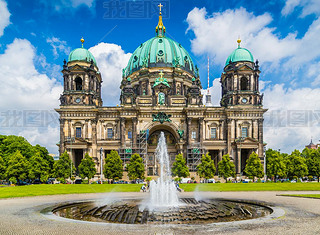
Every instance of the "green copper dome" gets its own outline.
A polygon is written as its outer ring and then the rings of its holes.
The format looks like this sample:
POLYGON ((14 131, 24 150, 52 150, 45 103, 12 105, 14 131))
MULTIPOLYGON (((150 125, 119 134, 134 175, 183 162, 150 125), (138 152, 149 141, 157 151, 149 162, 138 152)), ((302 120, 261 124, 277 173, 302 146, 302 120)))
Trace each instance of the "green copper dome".
POLYGON ((96 66, 96 61, 94 57, 91 52, 84 48, 78 48, 76 49, 75 49, 70 53, 68 58, 68 62, 75 61, 85 61, 90 63, 92 59, 93 61, 93 62, 96 66))
POLYGON ((245 61, 249 62, 253 62, 254 64, 254 60, 253 56, 250 51, 244 48, 241 48, 240 45, 241 40, 240 39, 236 42, 238 42, 238 48, 233 51, 229 56, 226 61, 225 67, 226 66, 231 63, 236 62, 245 61))
POLYGON ((195 67, 193 62, 190 56, 186 50, 178 43, 169 38, 156 36, 150 39, 143 43, 135 50, 130 59, 127 66, 124 71, 125 72, 124 76, 127 76, 143 67, 179 67, 195 74, 195 67))

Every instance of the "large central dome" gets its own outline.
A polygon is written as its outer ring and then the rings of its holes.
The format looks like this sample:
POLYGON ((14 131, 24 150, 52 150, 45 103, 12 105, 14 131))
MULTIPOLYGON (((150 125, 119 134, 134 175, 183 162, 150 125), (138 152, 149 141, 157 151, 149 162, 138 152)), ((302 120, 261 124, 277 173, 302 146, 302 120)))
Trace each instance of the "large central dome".
POLYGON ((125 76, 129 75, 143 67, 179 67, 189 72, 194 73, 195 69, 194 64, 190 56, 186 50, 178 43, 173 40, 163 36, 157 36, 148 40, 140 45, 133 53, 125 70, 125 76))
POLYGON ((161 13, 160 11, 159 22, 156 28, 156 36, 150 39, 143 43, 135 50, 130 59, 127 66, 123 72, 123 77, 127 77, 136 71, 142 68, 146 68, 159 67, 163 68, 166 67, 177 67, 188 72, 192 74, 196 77, 198 76, 196 67, 193 62, 188 52, 183 48, 181 44, 165 36, 165 32, 166 30, 163 24, 162 19, 161 13))

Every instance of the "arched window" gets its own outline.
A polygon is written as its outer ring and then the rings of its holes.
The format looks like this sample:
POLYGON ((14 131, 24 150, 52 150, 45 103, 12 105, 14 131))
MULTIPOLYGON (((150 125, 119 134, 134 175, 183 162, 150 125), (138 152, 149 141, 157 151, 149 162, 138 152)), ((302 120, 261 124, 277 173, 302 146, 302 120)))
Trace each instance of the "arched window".
POLYGON ((241 80, 240 85, 241 87, 240 88, 242 91, 249 90, 248 85, 248 79, 246 77, 242 77, 241 80))
POLYGON ((77 91, 82 90, 82 79, 79 77, 78 76, 75 80, 76 88, 77 91))

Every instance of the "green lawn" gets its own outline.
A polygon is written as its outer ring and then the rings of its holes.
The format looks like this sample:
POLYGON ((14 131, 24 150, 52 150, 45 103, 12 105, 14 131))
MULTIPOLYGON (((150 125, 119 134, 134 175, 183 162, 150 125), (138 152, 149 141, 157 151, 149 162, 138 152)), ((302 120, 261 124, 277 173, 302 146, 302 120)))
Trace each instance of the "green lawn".
MULTIPOLYGON (((57 184, 55 185, 36 185, 20 186, 0 187, 0 198, 24 197, 29 196, 51 195, 62 194, 70 194, 93 193, 116 192, 139 192, 140 190, 141 184, 102 184, 104 185, 92 184, 88 185, 84 184, 78 185, 57 184)), ((215 184, 180 184, 180 187, 187 192, 194 191, 320 191, 320 183, 250 183, 227 183, 229 184, 221 183, 215 184)))
POLYGON ((42 185, 34 185, 20 186, 0 187, 0 198, 24 197, 29 196, 51 195, 62 194, 72 194, 93 193, 116 192, 139 192, 142 185, 136 184, 104 184, 100 185, 96 184, 58 184, 50 185, 44 184, 42 185))
POLYGON ((313 198, 320 199, 320 194, 282 194, 279 196, 283 196, 298 197, 309 198, 313 198))
POLYGON ((320 190, 320 183, 217 183, 215 184, 180 184, 180 186, 183 190, 187 192, 194 191, 316 191, 320 190))

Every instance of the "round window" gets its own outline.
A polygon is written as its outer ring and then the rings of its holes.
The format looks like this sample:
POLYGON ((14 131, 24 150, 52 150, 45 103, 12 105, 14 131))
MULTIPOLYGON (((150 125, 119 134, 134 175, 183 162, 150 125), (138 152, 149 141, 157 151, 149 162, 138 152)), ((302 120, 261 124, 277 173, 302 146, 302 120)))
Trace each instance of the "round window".
POLYGON ((163 51, 161 50, 159 50, 158 53, 159 56, 162 56, 163 55, 163 51))

